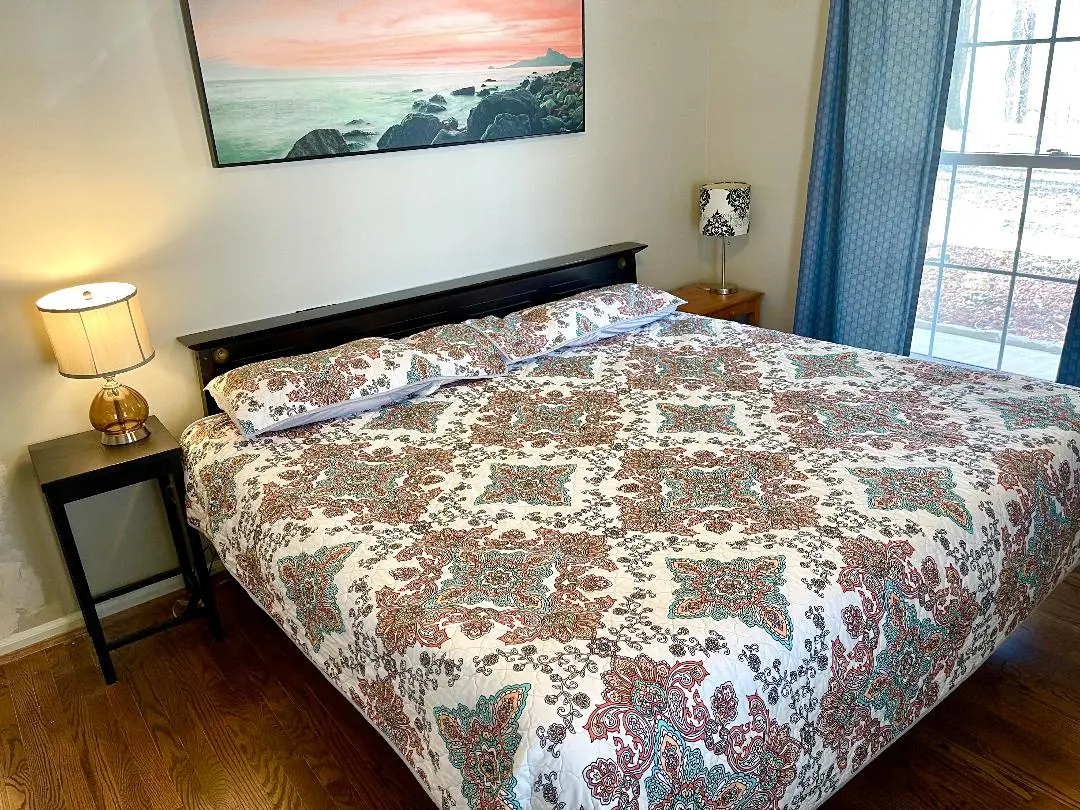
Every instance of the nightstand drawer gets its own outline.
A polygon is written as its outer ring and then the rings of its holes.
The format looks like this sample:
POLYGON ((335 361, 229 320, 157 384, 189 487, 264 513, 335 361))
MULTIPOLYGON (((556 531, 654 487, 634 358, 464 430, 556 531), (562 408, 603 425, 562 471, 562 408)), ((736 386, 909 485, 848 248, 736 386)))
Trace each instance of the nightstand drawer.
POLYGON ((754 325, 759 318, 759 306, 757 301, 752 302, 747 302, 723 309, 715 313, 712 317, 754 325))

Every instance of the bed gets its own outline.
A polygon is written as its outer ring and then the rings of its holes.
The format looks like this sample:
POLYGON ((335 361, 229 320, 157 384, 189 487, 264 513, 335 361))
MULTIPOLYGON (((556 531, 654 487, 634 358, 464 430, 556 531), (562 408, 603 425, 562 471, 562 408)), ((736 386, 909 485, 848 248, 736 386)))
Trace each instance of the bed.
MULTIPOLYGON (((245 440, 225 415, 213 412, 183 433, 190 522, 215 544, 229 572, 401 756, 438 806, 478 809, 697 808, 810 810, 818 806, 975 670, 1080 560, 1080 391, 1026 378, 930 364, 679 313, 632 333, 531 361, 496 379, 463 383, 370 413, 245 440)), ((202 383, 229 366, 376 333, 396 335, 634 279, 638 245, 625 244, 460 282, 183 338, 197 354, 202 383)))

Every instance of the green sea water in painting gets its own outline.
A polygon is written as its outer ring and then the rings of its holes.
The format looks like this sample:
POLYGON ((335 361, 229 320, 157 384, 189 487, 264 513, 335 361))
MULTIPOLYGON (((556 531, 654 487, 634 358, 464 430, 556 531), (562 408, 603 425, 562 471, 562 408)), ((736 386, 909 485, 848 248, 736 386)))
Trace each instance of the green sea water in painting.
POLYGON ((520 87, 522 81, 536 74, 544 76, 568 70, 564 67, 527 67, 451 73, 261 78, 206 80, 206 92, 219 162, 223 165, 283 159, 298 140, 314 129, 336 129, 342 134, 351 152, 374 151, 382 134, 416 110, 415 106, 439 96, 438 105, 446 108, 433 113, 443 122, 455 119, 464 128, 471 110, 481 101, 481 91, 499 92, 520 87), (453 95, 453 91, 472 86, 478 95, 453 95))

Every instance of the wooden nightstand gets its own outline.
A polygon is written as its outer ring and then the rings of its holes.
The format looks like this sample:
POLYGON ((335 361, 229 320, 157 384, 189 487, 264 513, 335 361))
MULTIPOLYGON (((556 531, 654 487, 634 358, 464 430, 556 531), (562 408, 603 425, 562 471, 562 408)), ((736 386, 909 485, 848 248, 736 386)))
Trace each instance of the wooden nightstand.
POLYGON ((183 503, 182 451, 177 442, 155 416, 145 423, 151 434, 147 439, 128 445, 111 447, 102 446, 98 431, 90 431, 29 446, 29 453, 52 519, 74 589, 106 683, 114 683, 116 679, 110 651, 204 614, 214 638, 221 639, 221 630, 201 541, 197 536, 193 541, 187 529, 183 503), (68 503, 148 480, 156 480, 161 494, 178 560, 178 567, 96 595, 91 592, 66 510, 68 503), (189 598, 187 608, 181 615, 110 641, 105 637, 95 605, 180 574, 184 578, 189 598))
POLYGON ((688 301, 678 310, 687 313, 746 323, 753 326, 760 326, 760 306, 764 293, 757 291, 743 289, 733 294, 725 296, 709 292, 706 284, 693 284, 674 290, 673 294, 688 301))

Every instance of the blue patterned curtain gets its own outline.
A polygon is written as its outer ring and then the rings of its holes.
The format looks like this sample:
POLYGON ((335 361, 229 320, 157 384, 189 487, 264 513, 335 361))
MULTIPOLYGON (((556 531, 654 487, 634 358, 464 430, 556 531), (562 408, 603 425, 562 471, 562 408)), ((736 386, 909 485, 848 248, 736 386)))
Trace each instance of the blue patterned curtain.
POLYGON ((1060 364, 1057 378, 1057 382, 1073 386, 1080 386, 1080 287, 1074 298, 1073 307, 1068 325, 1060 364))
POLYGON ((910 347, 933 198, 961 0, 832 0, 814 147, 795 316, 796 334, 903 355, 910 347))

